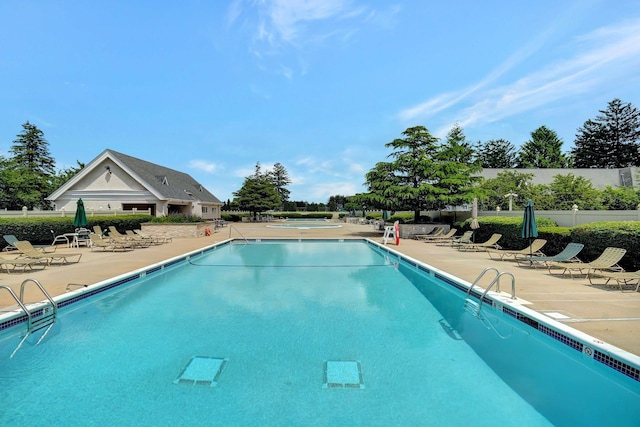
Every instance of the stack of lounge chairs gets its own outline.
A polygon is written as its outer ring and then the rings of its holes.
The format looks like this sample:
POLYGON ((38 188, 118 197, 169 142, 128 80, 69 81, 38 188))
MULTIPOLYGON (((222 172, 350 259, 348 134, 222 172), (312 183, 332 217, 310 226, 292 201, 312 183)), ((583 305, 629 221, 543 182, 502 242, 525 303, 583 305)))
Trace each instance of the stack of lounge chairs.
POLYGON ((452 228, 445 234, 441 232, 437 234, 427 235, 422 235, 422 237, 418 240, 423 241, 429 243, 435 243, 439 241, 448 241, 456 234, 457 230, 456 228, 452 228))

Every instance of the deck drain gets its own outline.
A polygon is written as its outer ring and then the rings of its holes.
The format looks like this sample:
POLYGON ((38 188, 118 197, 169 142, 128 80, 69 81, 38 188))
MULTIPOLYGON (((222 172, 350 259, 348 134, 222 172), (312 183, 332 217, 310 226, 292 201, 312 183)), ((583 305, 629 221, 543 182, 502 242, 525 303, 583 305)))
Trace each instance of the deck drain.
POLYGON ((364 387, 361 365, 360 361, 324 361, 323 388, 354 388, 363 389, 364 387))
POLYGON ((178 377, 174 381, 175 384, 182 383, 190 383, 194 385, 209 385, 210 387, 214 387, 228 359, 211 357, 197 356, 193 356, 189 361, 178 377))

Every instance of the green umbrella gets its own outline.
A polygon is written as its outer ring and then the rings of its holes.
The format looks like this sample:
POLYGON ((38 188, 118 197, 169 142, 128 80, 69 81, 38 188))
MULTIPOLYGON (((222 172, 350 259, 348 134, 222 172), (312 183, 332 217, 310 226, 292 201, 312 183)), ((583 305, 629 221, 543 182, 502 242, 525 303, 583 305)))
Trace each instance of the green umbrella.
POLYGON ((76 228, 84 227, 87 225, 87 221, 86 216, 84 205, 82 199, 78 199, 77 204, 77 208, 76 213, 73 224, 76 228))
POLYGON ((389 219, 389 211, 387 210, 383 210, 382 219, 386 221, 387 220, 389 219))
MULTIPOLYGON (((538 237, 538 232, 535 217, 533 202, 530 200, 528 200, 525 207, 524 211, 522 228, 521 237, 529 240, 529 245, 531 245, 531 239, 538 237)), ((532 252, 530 255, 532 256, 532 252)))

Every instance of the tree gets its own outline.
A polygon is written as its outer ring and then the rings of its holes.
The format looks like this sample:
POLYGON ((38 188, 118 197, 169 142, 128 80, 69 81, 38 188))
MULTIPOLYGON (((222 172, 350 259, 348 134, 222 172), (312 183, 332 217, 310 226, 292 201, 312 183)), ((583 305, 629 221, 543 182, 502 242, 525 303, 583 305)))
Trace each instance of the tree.
POLYGON ((282 203, 279 195, 276 190, 272 180, 269 174, 262 173, 259 161, 256 165, 254 174, 246 178, 240 190, 233 193, 234 197, 234 203, 237 203, 240 209, 249 211, 254 216, 261 212, 276 208, 282 203))
POLYGON ((561 151, 563 143, 558 137, 556 132, 544 126, 542 126, 531 133, 531 140, 527 141, 522 145, 518 154, 517 167, 522 168, 564 168, 567 164, 567 158, 561 151))
POLYGON ((450 131, 447 136, 445 144, 440 148, 436 157, 440 164, 438 169, 439 181, 439 187, 444 190, 438 197, 443 204, 456 206, 471 201, 478 192, 472 185, 481 179, 476 173, 482 170, 479 160, 475 159, 475 152, 470 143, 468 143, 461 127, 456 124, 450 131))
POLYGON ((633 210, 637 209, 640 202, 640 193, 637 191, 629 187, 618 187, 614 188, 610 186, 607 186, 602 190, 601 195, 602 205, 605 210, 633 210))
POLYGON ((285 167, 281 163, 276 163, 273 168, 273 169, 269 174, 274 185, 276 191, 279 195, 283 204, 289 200, 290 191, 284 187, 291 183, 291 180, 285 167))
POLYGON ((502 139, 498 139, 496 140, 488 140, 483 144, 479 141, 475 147, 478 160, 483 168, 512 168, 516 165, 517 155, 515 147, 510 141, 502 139))
POLYGON ((60 170, 52 177, 52 189, 54 190, 60 187, 75 175, 83 168, 84 168, 85 164, 78 161, 76 161, 78 167, 71 167, 60 170))
POLYGON ((553 205, 552 209, 563 210, 571 210, 575 203, 580 209, 591 210, 600 209, 602 204, 598 201, 600 192, 593 187, 590 180, 580 176, 576 176, 571 173, 566 175, 556 175, 548 186, 554 197, 553 205))
POLYGON ((532 182, 534 174, 506 170, 506 171, 497 174, 496 178, 483 180, 479 185, 480 189, 484 191, 485 195, 480 201, 481 208, 487 210, 492 210, 498 207, 505 210, 509 205, 510 198, 513 206, 524 206, 525 201, 529 198, 533 199, 532 194, 533 187, 532 182), (515 194, 518 196, 508 196, 515 194))
POLYGON ((7 204, 3 207, 10 209, 21 209, 24 205, 31 209, 35 207, 46 209, 52 207, 46 198, 54 189, 55 163, 49 152, 48 143, 45 139, 42 131, 27 121, 22 126, 24 131, 18 135, 10 150, 11 158, 2 160, 1 165, 3 170, 0 176, 0 187, 3 192, 1 199, 7 204))
POLYGON ((437 186, 439 171, 439 163, 437 159, 438 149, 438 138, 431 135, 427 128, 419 125, 405 130, 402 134, 405 138, 399 138, 387 143, 385 147, 394 149, 388 157, 392 158, 392 162, 379 162, 366 175, 366 182, 369 192, 366 196, 367 200, 367 206, 384 209, 397 210, 409 209, 414 211, 414 217, 417 221, 420 216, 420 211, 424 209, 431 209, 439 206, 439 197, 445 191, 437 186))
POLYGON ((638 165, 640 152, 640 111, 629 103, 625 104, 617 98, 608 103, 607 110, 600 110, 601 114, 597 116, 595 120, 588 119, 582 127, 577 130, 574 146, 571 151, 574 167, 579 168, 620 168, 638 165))

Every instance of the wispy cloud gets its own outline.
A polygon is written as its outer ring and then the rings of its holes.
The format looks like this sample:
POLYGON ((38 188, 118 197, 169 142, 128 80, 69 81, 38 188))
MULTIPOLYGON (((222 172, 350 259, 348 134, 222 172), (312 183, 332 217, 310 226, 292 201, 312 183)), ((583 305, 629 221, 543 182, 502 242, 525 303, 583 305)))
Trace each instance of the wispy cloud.
POLYGON ((217 165, 214 163, 199 159, 194 159, 196 160, 192 160, 188 163, 190 168, 198 170, 211 174, 215 173, 217 169, 217 165))
POLYGON ((403 121, 423 120, 438 113, 443 113, 452 115, 451 123, 458 121, 462 127, 476 123, 496 121, 512 115, 536 109, 564 98, 586 93, 599 85, 610 84, 618 84, 618 79, 635 74, 640 64, 640 19, 612 26, 601 28, 576 39, 569 45, 563 46, 563 50, 572 50, 576 52, 572 57, 544 65, 512 82, 496 86, 492 85, 517 63, 522 62, 540 48, 532 45, 514 55, 485 78, 469 89, 454 92, 439 94, 415 106, 409 107, 399 112, 396 116, 403 121))
POLYGON ((313 47, 323 46, 336 41, 343 43, 348 42, 359 30, 361 26, 375 26, 386 29, 392 25, 393 17, 400 10, 390 6, 386 12, 378 12, 367 6, 360 5, 354 0, 234 0, 228 8, 226 19, 227 27, 236 27, 249 30, 252 35, 249 50, 255 58, 263 62, 275 57, 280 58, 277 63, 264 69, 291 79, 296 73, 305 74, 308 65, 305 60, 287 58, 292 64, 282 64, 283 58, 290 55, 301 56, 313 47))

